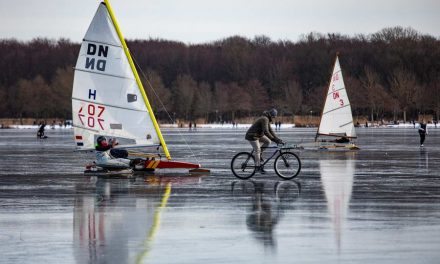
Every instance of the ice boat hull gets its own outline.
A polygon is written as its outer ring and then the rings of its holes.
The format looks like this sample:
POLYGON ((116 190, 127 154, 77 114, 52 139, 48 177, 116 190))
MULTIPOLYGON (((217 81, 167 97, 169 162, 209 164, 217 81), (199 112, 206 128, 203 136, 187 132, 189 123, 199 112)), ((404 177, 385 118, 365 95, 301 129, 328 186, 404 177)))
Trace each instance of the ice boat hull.
POLYGON ((144 169, 197 169, 201 167, 201 165, 199 164, 183 162, 164 160, 146 160, 144 164, 144 169))
POLYGON ((326 142, 317 142, 317 146, 319 149, 326 150, 344 150, 348 151, 357 150, 361 149, 355 144, 353 143, 344 143, 326 142))
POLYGON ((299 147, 308 150, 328 150, 347 151, 355 151, 360 149, 355 143, 351 142, 345 143, 341 143, 325 141, 315 141, 317 142, 306 143, 300 144, 299 147))

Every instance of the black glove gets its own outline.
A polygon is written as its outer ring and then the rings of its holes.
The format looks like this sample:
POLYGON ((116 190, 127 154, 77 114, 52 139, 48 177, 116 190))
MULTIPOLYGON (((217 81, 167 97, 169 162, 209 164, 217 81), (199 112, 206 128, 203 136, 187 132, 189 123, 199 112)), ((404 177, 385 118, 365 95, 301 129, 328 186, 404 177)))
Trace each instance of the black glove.
POLYGON ((284 145, 285 144, 283 140, 279 139, 277 139, 276 143, 279 145, 284 145))

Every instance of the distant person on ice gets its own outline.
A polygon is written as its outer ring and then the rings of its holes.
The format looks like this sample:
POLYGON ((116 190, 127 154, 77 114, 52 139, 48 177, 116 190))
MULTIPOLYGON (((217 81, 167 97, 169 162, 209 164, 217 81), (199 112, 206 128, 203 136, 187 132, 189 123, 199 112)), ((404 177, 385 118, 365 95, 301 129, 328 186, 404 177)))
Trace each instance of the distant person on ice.
POLYGON ((128 168, 132 165, 132 161, 129 159, 127 159, 128 153, 126 150, 118 149, 113 149, 118 143, 116 139, 113 139, 107 142, 107 138, 103 136, 99 136, 97 139, 97 145, 95 146, 96 154, 97 165, 107 168, 128 168))
POLYGON ((282 144, 284 142, 279 138, 278 138, 272 129, 270 125, 275 117, 277 116, 277 110, 273 108, 271 110, 263 112, 262 116, 258 118, 248 130, 246 134, 245 139, 249 141, 255 153, 255 160, 257 168, 257 172, 264 174, 265 172, 264 168, 261 165, 261 147, 267 147, 272 140, 278 144, 282 144))
POLYGON ((426 134, 428 134, 427 127, 427 125, 424 120, 420 123, 420 126, 418 130, 420 138, 420 146, 422 147, 425 145, 423 145, 424 143, 426 134))
POLYGON ((43 122, 40 126, 37 133, 37 137, 41 139, 47 138, 48 137, 44 135, 44 132, 46 124, 43 122))

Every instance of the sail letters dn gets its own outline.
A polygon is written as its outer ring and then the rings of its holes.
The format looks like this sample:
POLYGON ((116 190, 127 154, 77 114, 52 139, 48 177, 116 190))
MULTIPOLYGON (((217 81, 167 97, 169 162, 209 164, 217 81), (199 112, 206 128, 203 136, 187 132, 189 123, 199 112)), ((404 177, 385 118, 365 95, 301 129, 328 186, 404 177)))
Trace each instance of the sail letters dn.
POLYGON ((106 64, 106 60, 103 58, 106 58, 108 54, 108 46, 102 45, 97 45, 92 43, 88 43, 87 52, 86 62, 85 67, 87 69, 96 70, 104 72, 105 70, 106 64), (93 57, 89 57, 89 55, 92 56, 97 56, 98 58, 93 57))

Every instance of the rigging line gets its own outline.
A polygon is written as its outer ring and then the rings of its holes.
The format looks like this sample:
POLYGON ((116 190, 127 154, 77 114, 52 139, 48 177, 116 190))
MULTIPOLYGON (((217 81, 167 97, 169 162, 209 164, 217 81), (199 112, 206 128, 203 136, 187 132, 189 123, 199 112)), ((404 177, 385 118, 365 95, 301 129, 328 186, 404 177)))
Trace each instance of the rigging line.
MULTIPOLYGON (((144 72, 133 55, 132 58, 137 67, 138 67, 139 71, 146 82, 151 89, 161 105, 163 109, 166 113, 169 119, 174 125, 175 121, 167 110, 164 104, 160 98, 159 97, 152 85, 144 72)), ((197 163, 201 163, 200 162, 198 158, 190 146, 185 138, 180 131, 180 129, 177 130, 179 135, 183 140, 189 150, 194 158, 196 159, 197 163)))

